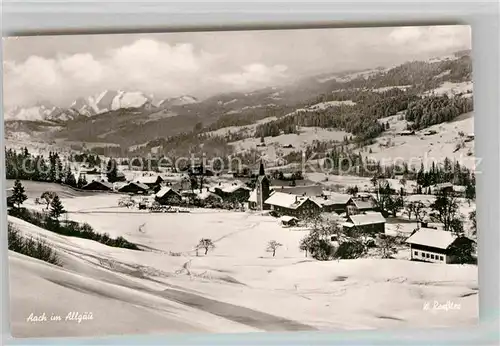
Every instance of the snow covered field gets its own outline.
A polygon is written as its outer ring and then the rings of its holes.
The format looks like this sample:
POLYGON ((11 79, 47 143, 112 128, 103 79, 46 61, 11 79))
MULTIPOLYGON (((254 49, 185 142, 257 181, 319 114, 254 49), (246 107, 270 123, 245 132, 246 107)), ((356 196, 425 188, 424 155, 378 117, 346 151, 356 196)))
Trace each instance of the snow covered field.
POLYGON ((429 95, 433 94, 437 96, 446 95, 452 97, 457 94, 463 93, 468 94, 472 93, 473 89, 473 82, 468 81, 466 82, 456 83, 448 82, 444 82, 441 86, 437 88, 424 93, 424 95, 429 95))
MULTIPOLYGON (((283 134, 278 136, 265 138, 265 144, 268 146, 284 146, 293 145, 291 149, 296 151, 300 149, 304 149, 315 141, 342 141, 345 136, 350 136, 349 133, 339 130, 332 130, 316 127, 302 127, 300 130, 300 134, 283 134)), ((255 138, 253 137, 231 143, 237 151, 242 150, 248 150, 257 146, 260 142, 260 138, 255 138)))
MULTIPOLYGON (((257 213, 195 209, 189 214, 154 214, 117 207, 118 194, 83 195, 65 193, 61 197, 70 219, 89 223, 100 233, 108 232, 112 237, 121 236, 152 251, 135 251, 110 247, 88 240, 57 235, 14 218, 8 217, 23 233, 42 237, 54 246, 62 258, 63 269, 9 251, 12 329, 15 336, 71 336, 117 334, 185 332, 236 332, 310 330, 338 330, 407 327, 459 327, 476 323, 478 314, 477 266, 421 263, 407 261, 407 251, 401 251, 396 260, 364 259, 320 262, 306 257, 298 248, 299 241, 307 232, 280 227, 277 219, 257 213), (72 321, 35 323, 26 321, 30 313, 66 315, 69 311, 92 312, 93 319, 79 323, 72 321), (216 247, 205 256, 202 250, 198 257, 193 249, 201 237, 212 239, 216 247), (264 250, 270 239, 283 243, 274 256, 264 250), (460 307, 449 311, 433 308, 433 304, 447 304, 448 300, 460 307), (430 310, 423 308, 430 302, 430 310), (182 266, 189 269, 189 276, 182 266)), ((26 207, 34 208, 32 201, 32 193, 26 207)))

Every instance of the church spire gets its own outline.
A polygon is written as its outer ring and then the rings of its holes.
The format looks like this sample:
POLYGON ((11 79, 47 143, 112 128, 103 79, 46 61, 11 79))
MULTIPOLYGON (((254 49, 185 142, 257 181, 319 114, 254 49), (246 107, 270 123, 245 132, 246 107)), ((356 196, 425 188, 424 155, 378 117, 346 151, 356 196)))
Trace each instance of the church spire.
POLYGON ((260 161, 259 176, 264 176, 265 174, 264 166, 262 158, 260 161))

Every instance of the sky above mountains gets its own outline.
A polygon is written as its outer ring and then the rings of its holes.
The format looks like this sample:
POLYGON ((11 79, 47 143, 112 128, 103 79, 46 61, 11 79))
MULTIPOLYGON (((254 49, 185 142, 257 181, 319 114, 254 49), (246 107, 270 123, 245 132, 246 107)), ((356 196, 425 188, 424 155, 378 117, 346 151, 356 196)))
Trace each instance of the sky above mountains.
POLYGON ((471 31, 469 26, 434 26, 428 27, 363 28, 253 31, 141 34, 13 37, 4 39, 4 102, 6 107, 31 105, 43 99, 59 106, 68 106, 78 97, 92 95, 105 90, 137 90, 163 98, 187 94, 202 98, 221 92, 244 91, 291 82, 295 79, 319 73, 395 65, 411 60, 420 60, 451 53, 458 50, 471 48, 471 31))

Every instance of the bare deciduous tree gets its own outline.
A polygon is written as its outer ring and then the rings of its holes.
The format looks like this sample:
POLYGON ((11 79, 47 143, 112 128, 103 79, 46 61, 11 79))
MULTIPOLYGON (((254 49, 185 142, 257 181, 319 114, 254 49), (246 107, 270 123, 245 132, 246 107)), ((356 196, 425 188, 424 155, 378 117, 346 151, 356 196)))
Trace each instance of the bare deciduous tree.
POLYGON ((204 238, 200 240, 196 248, 197 250, 200 249, 204 249, 205 251, 205 256, 208 252, 208 251, 215 248, 215 246, 212 240, 210 239, 204 238))
POLYGON ((268 252, 272 252, 274 258, 277 249, 282 246, 282 244, 274 240, 271 240, 267 245, 266 251, 268 252))
POLYGON ((396 238, 388 235, 382 234, 380 234, 377 239, 377 243, 379 251, 383 259, 384 258, 389 258, 396 253, 397 253, 396 242, 396 238))
POLYGON ((46 209, 48 209, 52 201, 57 194, 55 192, 51 191, 44 191, 40 197, 43 201, 44 199, 46 203, 46 209))

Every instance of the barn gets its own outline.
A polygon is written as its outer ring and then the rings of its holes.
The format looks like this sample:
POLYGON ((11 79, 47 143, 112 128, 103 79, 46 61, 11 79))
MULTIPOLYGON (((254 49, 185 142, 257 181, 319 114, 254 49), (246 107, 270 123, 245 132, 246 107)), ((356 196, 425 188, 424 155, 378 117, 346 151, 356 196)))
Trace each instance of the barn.
POLYGON ((420 228, 405 241, 410 245, 411 260, 416 260, 437 263, 463 263, 472 260, 472 256, 474 245, 474 241, 466 237, 456 235, 451 232, 436 229, 426 228, 420 228))
POLYGON ((321 205, 314 200, 310 198, 305 196, 301 196, 279 192, 274 192, 265 202, 265 204, 270 206, 271 210, 283 215, 298 217, 308 217, 318 215, 321 211, 321 205))
POLYGON ((385 223, 386 221, 382 214, 378 212, 369 212, 371 213, 360 214, 348 215, 347 220, 343 225, 344 229, 348 232, 353 231, 360 232, 366 234, 385 234, 385 223))
POLYGON ((317 200, 318 203, 322 205, 323 212, 334 212, 338 214, 341 214, 345 212, 348 204, 351 199, 351 196, 342 194, 331 193, 322 198, 317 200))
POLYGON ((217 207, 221 205, 223 201, 222 199, 223 198, 207 189, 196 193, 195 198, 195 205, 198 205, 204 207, 217 207))
POLYGON ((238 182, 235 182, 229 185, 220 185, 214 188, 214 192, 218 195, 222 197, 224 201, 235 202, 242 202, 240 203, 246 202, 249 198, 251 189, 238 182))
POLYGON ((83 190, 94 191, 112 191, 114 186, 110 183, 100 180, 95 180, 82 187, 83 190))
POLYGON ((130 183, 126 184, 118 189, 119 192, 125 193, 142 194, 146 194, 150 190, 149 186, 139 182, 128 182, 130 183))
POLYGON ((151 189, 155 188, 155 187, 160 185, 164 180, 160 175, 156 174, 146 174, 148 175, 143 175, 135 178, 135 181, 142 184, 146 185, 151 189))
POLYGON ((170 187, 162 187, 155 195, 155 201, 156 201, 162 205, 178 205, 180 204, 182 199, 181 195, 170 187))
POLYGON ((447 183, 443 183, 435 184, 432 189, 432 191, 434 194, 439 193, 452 193, 453 191, 453 184, 448 182, 447 183))

